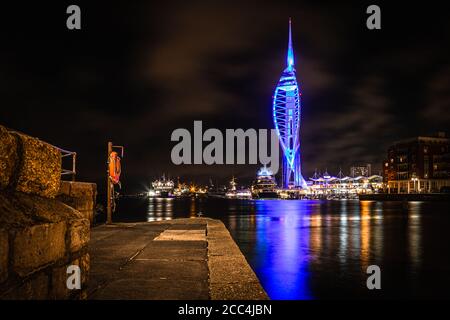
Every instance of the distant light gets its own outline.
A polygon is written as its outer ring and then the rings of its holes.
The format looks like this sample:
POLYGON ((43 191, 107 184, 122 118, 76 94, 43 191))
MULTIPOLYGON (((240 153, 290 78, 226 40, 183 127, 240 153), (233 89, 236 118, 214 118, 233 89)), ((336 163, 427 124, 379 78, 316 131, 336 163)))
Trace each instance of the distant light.
POLYGON ((272 176, 273 174, 268 168, 264 167, 263 167, 258 171, 257 175, 258 177, 263 176, 272 176))

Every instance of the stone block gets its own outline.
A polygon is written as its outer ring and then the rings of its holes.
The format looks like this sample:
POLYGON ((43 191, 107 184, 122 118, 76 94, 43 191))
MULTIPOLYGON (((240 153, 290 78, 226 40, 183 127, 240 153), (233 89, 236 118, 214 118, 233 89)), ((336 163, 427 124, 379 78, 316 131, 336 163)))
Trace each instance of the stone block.
POLYGON ((232 283, 210 283, 210 296, 211 300, 268 300, 268 296, 261 286, 259 282, 236 282, 232 283))
POLYGON ((17 142, 15 137, 11 134, 2 126, 0 126, 0 189, 3 189, 9 186, 12 182, 13 177, 16 165, 18 161, 17 146, 17 142))
POLYGON ((6 294, 0 297, 1 299, 10 300, 44 300, 48 298, 49 288, 49 278, 44 272, 40 272, 31 278, 22 283, 8 291, 6 294))
POLYGON ((226 283, 243 282, 247 282, 258 281, 258 280, 252 269, 250 267, 245 259, 242 254, 237 256, 210 256, 208 262, 210 273, 210 283, 226 283))
POLYGON ((78 219, 76 220, 72 220, 69 224, 68 236, 69 238, 69 251, 73 253, 78 251, 82 249, 83 247, 87 245, 90 239, 90 224, 89 220, 85 219, 78 219))
POLYGON ((64 195, 58 195, 56 199, 71 207, 79 211, 93 211, 94 209, 94 199, 90 197, 84 198, 75 198, 70 196, 64 195))
POLYGON ((43 197, 54 198, 57 194, 60 188, 61 172, 61 152, 56 148, 36 138, 17 133, 13 134, 18 138, 20 147, 19 150, 20 165, 17 174, 17 180, 15 183, 15 190, 26 193, 39 195, 43 197))
POLYGON ((212 256, 225 256, 229 257, 236 256, 241 256, 242 254, 239 248, 235 243, 230 241, 214 240, 208 240, 208 254, 212 256))
POLYGON ((96 185, 92 183, 80 182, 69 182, 71 183, 70 196, 77 198, 79 198, 94 197, 94 196, 96 192, 96 185))
POLYGON ((81 268, 82 282, 82 286, 83 286, 88 283, 90 268, 90 255, 87 253, 78 259, 80 268, 81 268))
POLYGON ((66 299, 70 296, 70 291, 67 287, 67 266, 62 266, 60 267, 56 267, 52 269, 51 282, 51 286, 50 299, 55 299, 59 300, 66 299))
POLYGON ((89 211, 87 210, 93 211, 94 207, 94 199, 91 197, 87 198, 74 198, 73 204, 73 208, 80 211, 89 211))
POLYGON ((68 181, 61 180, 60 183, 60 187, 58 193, 58 195, 62 194, 63 195, 70 195, 70 191, 71 183, 72 182, 68 181))
POLYGON ((25 276, 41 267, 64 257, 65 253, 65 245, 66 223, 62 221, 57 223, 47 223, 35 225, 30 227, 26 227, 16 232, 13 244, 13 270, 20 276, 25 276))
POLYGON ((94 214, 94 210, 82 210, 80 211, 79 211, 83 217, 83 218, 88 219, 91 223, 91 227, 93 223, 94 214))
POLYGON ((96 200, 96 184, 90 183, 80 182, 62 181, 61 183, 59 192, 57 196, 58 200, 79 211, 83 217, 89 220, 92 225, 94 215, 96 200))
POLYGON ((34 221, 33 224, 38 224, 44 222, 52 222, 67 221, 73 219, 83 219, 82 215, 75 209, 55 199, 49 199, 33 195, 29 195, 21 193, 16 193, 9 195, 12 205, 16 205, 20 202, 20 207, 22 214, 27 215, 32 217, 34 221))
POLYGON ((1 283, 7 279, 8 275, 8 259, 9 251, 8 234, 7 230, 1 229, 0 230, 0 283, 1 283))

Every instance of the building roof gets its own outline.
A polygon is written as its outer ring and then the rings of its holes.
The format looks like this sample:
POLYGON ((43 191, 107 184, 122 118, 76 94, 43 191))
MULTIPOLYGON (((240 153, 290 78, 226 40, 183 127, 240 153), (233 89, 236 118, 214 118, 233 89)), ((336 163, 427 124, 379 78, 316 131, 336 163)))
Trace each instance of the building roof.
POLYGON ((402 140, 396 141, 393 145, 405 144, 413 142, 427 142, 431 143, 435 142, 440 143, 450 143, 450 138, 445 137, 445 135, 441 136, 420 136, 406 139, 402 140))
POLYGON ((345 181, 352 182, 361 180, 365 179, 370 180, 378 179, 382 179, 382 176, 378 175, 373 175, 368 177, 362 176, 352 177, 346 176, 342 177, 330 176, 324 177, 326 176, 319 176, 318 178, 315 174, 315 177, 309 178, 310 181, 317 182, 328 182, 341 181, 341 182, 345 181))

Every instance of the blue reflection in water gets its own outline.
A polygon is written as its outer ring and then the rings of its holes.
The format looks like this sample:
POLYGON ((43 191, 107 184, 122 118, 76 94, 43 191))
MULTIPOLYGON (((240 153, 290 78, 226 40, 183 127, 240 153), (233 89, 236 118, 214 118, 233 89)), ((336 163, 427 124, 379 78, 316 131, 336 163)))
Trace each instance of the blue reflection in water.
POLYGON ((349 280, 359 285, 365 277, 365 270, 371 259, 371 249, 382 253, 383 243, 377 243, 378 248, 370 248, 372 219, 378 219, 375 214, 372 218, 370 212, 376 210, 373 202, 344 201, 340 202, 314 201, 257 200, 252 202, 253 207, 247 215, 234 213, 228 216, 228 226, 271 299, 315 299, 325 296, 324 287, 334 290, 345 287, 345 282, 349 280), (318 278, 323 275, 323 279, 318 278))
POLYGON ((397 298, 446 297, 450 286, 450 243, 447 239, 450 226, 449 204, 438 202, 409 202, 406 207, 400 202, 349 201, 253 200, 201 199, 121 199, 118 210, 114 216, 114 221, 151 221, 194 216, 200 211, 207 217, 222 219, 260 280, 262 285, 272 299, 370 298, 374 297, 397 298), (367 290, 365 283, 367 279, 366 268, 373 263, 379 265, 383 271, 383 290, 376 292, 367 290))
POLYGON ((256 212, 264 212, 264 216, 256 217, 256 249, 258 253, 254 262, 256 271, 269 296, 273 299, 312 299, 308 283, 309 273, 308 269, 309 253, 309 215, 310 211, 309 202, 305 201, 298 203, 286 201, 268 201, 260 200, 255 202, 256 212))

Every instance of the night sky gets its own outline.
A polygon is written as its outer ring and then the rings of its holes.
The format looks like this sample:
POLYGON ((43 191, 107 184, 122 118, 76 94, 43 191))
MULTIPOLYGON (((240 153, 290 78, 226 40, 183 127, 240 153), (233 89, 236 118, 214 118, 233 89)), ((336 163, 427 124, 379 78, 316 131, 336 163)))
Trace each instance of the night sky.
POLYGON ((297 76, 302 88, 302 156, 304 176, 309 178, 316 169, 336 174, 340 167, 348 174, 348 167, 355 163, 372 163, 377 174, 389 145, 398 139, 448 130, 450 122, 450 24, 444 3, 427 1, 415 6, 413 1, 397 2, 396 6, 382 2, 331 2, 319 5, 313 2, 249 1, 167 1, 132 3, 62 1, 56 4, 2 6, 0 64, 0 124, 38 137, 55 145, 78 153, 78 179, 97 182, 103 188, 107 140, 126 147, 122 182, 125 192, 138 191, 162 173, 206 183, 210 176, 224 184, 233 173, 242 182, 250 182, 258 166, 171 165, 170 152, 175 143, 170 141, 171 132, 177 128, 186 128, 193 132, 193 120, 202 120, 204 128, 273 128, 271 113, 272 94, 285 65, 288 31, 288 18, 292 17, 297 76), (72 32, 66 28, 66 6, 78 3, 82 12, 82 30, 72 32), (366 29, 366 9, 369 4, 379 4, 382 12, 382 31, 366 29))

